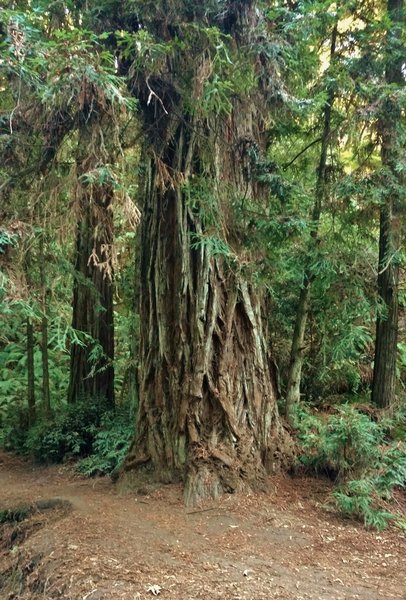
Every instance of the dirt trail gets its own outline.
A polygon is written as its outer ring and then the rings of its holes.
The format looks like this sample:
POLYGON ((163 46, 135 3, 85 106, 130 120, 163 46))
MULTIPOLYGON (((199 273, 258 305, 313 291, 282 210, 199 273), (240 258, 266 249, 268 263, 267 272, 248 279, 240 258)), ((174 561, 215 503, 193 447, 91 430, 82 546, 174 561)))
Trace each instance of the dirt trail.
POLYGON ((322 508, 329 490, 325 482, 304 478, 276 478, 272 480, 275 490, 271 495, 228 496, 194 511, 185 508, 182 503, 181 489, 177 486, 165 486, 147 496, 120 495, 109 479, 85 480, 76 476, 66 467, 37 468, 15 457, 0 454, 0 508, 51 497, 67 499, 73 504, 73 511, 34 517, 29 537, 0 554, 0 576, 12 562, 18 560, 20 573, 25 572, 24 581, 15 577, 20 591, 13 595, 0 588, 0 599, 65 598, 75 600, 138 600, 152 598, 159 585, 161 599, 189 600, 225 598, 229 600, 279 599, 374 600, 406 599, 406 536, 396 530, 380 533, 366 531, 353 523, 344 523, 322 508))

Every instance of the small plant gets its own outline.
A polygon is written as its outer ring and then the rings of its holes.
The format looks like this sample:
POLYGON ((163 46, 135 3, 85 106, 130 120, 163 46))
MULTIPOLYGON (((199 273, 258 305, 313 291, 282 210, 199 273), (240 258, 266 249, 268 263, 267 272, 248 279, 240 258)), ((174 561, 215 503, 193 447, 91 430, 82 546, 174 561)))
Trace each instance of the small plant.
POLYGON ((101 422, 100 429, 95 436, 91 455, 81 460, 78 465, 78 471, 89 477, 108 474, 120 467, 127 453, 130 442, 134 434, 134 426, 128 414, 129 410, 122 409, 118 412, 109 412, 104 415, 101 422))
POLYGON ((385 528, 392 520, 402 527, 406 526, 405 518, 389 510, 395 488, 406 489, 406 443, 398 442, 383 448, 380 462, 378 467, 369 470, 368 474, 362 479, 349 481, 339 489, 333 492, 338 508, 345 516, 358 518, 364 521, 364 525, 380 529, 385 528))
POLYGON ((317 417, 302 408, 296 411, 295 422, 303 452, 300 458, 302 463, 320 473, 325 473, 334 478, 342 480, 349 476, 360 475, 368 466, 376 464, 380 456, 379 445, 384 437, 381 427, 367 416, 359 412, 352 406, 346 405, 338 408, 336 413, 328 416, 317 417))

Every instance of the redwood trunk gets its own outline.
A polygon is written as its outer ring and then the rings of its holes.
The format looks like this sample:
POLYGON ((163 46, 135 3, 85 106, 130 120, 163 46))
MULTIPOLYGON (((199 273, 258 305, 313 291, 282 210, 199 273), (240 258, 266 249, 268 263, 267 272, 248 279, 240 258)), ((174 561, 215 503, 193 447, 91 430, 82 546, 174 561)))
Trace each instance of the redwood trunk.
MULTIPOLYGON (((398 325, 398 311, 399 261, 398 252, 400 247, 399 234, 399 223, 400 215, 397 215, 397 205, 400 201, 397 180, 402 176, 397 173, 397 164, 402 158, 404 151, 400 143, 399 128, 402 116, 395 93, 386 100, 380 122, 382 144, 381 155, 383 165, 391 175, 387 182, 387 190, 380 210, 379 267, 377 285, 381 305, 376 324, 376 336, 374 370, 372 390, 372 401, 378 406, 384 408, 390 407, 394 402, 396 389, 396 368, 398 325)), ((386 82, 390 85, 404 86, 404 78, 402 74, 402 59, 400 47, 401 32, 404 25, 404 0, 388 0, 387 7, 391 25, 387 35, 387 53, 386 82)))
POLYGON ((212 256, 206 244, 193 248, 193 234, 202 233, 202 226, 198 216, 191 213, 184 195, 179 187, 162 190, 157 185, 157 165, 151 160, 145 191, 144 219, 142 229, 141 298, 141 360, 140 407, 136 437, 125 466, 127 471, 142 465, 160 481, 185 480, 185 502, 190 505, 200 499, 265 484, 266 472, 272 469, 277 459, 282 437, 276 403, 276 388, 271 376, 270 363, 261 315, 260 294, 248 284, 223 259, 212 256))
MULTIPOLYGON (((188 114, 172 83, 175 72, 168 81, 149 80, 149 85, 160 90, 160 98, 142 97, 143 85, 139 86, 148 138, 145 142, 146 158, 141 249, 141 285, 140 404, 136 433, 121 475, 129 482, 141 472, 160 481, 184 480, 184 497, 187 505, 225 493, 266 487, 267 475, 285 456, 287 438, 278 415, 276 386, 262 316, 262 292, 244 278, 242 266, 223 242, 238 253, 238 233, 234 232, 231 202, 236 197, 255 197, 258 201, 265 192, 255 180, 253 155, 264 152, 264 124, 258 106, 259 96, 236 101, 231 115, 211 121, 188 114), (205 181, 207 193, 196 193, 191 202, 190 191, 199 178, 205 181), (209 225, 207 216, 214 202, 217 213, 209 225)), ((256 17, 255 3, 236 4, 239 26, 247 33, 256 17)))
POLYGON ((382 304, 380 308, 381 314, 377 317, 376 328, 376 337, 374 369, 372 392, 372 402, 382 408, 390 407, 394 401, 396 389, 396 363, 398 328, 398 292, 399 268, 397 264, 387 264, 390 256, 393 252, 392 230, 393 210, 392 200, 388 200, 385 207, 381 209, 380 221, 379 265, 380 271, 378 278, 378 294, 382 304))
POLYGON ((97 169, 103 166, 103 143, 101 123, 93 118, 83 121, 79 134, 79 150, 77 162, 77 202, 78 218, 76 239, 72 327, 91 336, 92 340, 83 344, 73 344, 71 350, 70 382, 68 396, 69 402, 74 402, 81 398, 94 397, 110 406, 114 406, 114 337, 112 265, 113 224, 112 207, 113 191, 111 182, 99 183, 97 169))

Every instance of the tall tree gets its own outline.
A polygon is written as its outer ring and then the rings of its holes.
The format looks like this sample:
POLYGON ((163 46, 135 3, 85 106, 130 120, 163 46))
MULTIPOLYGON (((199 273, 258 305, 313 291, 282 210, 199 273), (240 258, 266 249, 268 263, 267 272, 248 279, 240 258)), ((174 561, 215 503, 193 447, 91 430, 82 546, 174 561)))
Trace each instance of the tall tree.
POLYGON ((238 234, 233 223, 233 203, 266 196, 267 189, 257 179, 258 162, 265 151, 265 116, 270 109, 266 100, 270 85, 270 64, 260 42, 267 36, 267 24, 257 1, 207 3, 203 6, 179 0, 168 3, 138 3, 141 27, 135 47, 133 88, 140 101, 146 134, 144 141, 145 167, 143 189, 144 202, 141 249, 141 359, 140 404, 136 436, 123 469, 125 473, 141 469, 162 480, 184 479, 186 504, 222 493, 263 485, 267 474, 284 454, 286 438, 278 414, 276 389, 261 310, 261 290, 245 277, 243 264, 238 257, 238 234))
POLYGON ((105 106, 99 101, 96 88, 88 81, 83 81, 83 107, 79 114, 78 145, 76 164, 76 206, 78 219, 76 238, 74 284, 72 308, 73 312, 72 323, 73 328, 89 335, 91 340, 82 344, 73 344, 71 350, 70 382, 68 396, 69 402, 74 402, 81 397, 96 397, 106 402, 107 406, 114 406, 114 366, 113 275, 112 259, 113 227, 112 203, 113 199, 113 182, 108 166, 110 156, 105 141, 108 137, 108 115, 105 106))
POLYGON ((385 191, 380 210, 379 249, 378 277, 377 281, 378 295, 381 303, 376 324, 376 334, 372 400, 375 404, 383 408, 392 406, 395 397, 398 326, 398 308, 399 262, 401 215, 400 207, 401 197, 402 171, 399 167, 404 153, 404 132, 402 133, 404 115, 400 107, 399 90, 405 86, 404 61, 404 48, 401 43, 405 25, 404 0, 387 0, 387 17, 389 24, 386 40, 385 59, 385 78, 387 86, 386 96, 383 102, 379 123, 379 129, 381 141, 381 159, 384 173, 385 191))
MULTIPOLYGON (((311 229, 310 242, 307 251, 307 263, 304 267, 303 282, 299 296, 291 347, 286 394, 286 415, 289 421, 291 420, 293 406, 300 401, 301 376, 304 356, 306 325, 310 306, 311 286, 315 275, 312 264, 319 240, 319 227, 326 191, 327 154, 331 139, 331 118, 335 94, 335 83, 332 76, 327 91, 327 96, 322 115, 323 128, 320 141, 321 147, 319 161, 316 174, 315 197, 311 218, 311 229)), ((330 44, 330 68, 335 59, 337 38, 337 20, 335 20, 332 30, 330 44)))

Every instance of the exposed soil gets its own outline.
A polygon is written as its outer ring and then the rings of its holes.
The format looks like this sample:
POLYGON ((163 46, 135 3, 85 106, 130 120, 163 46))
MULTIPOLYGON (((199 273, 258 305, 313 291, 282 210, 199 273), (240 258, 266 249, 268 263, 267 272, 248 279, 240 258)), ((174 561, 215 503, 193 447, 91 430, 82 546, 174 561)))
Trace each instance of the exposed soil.
POLYGON ((160 488, 144 496, 120 493, 108 479, 85 480, 75 475, 69 467, 40 468, 13 456, 0 454, 0 509, 52 498, 60 498, 71 503, 57 503, 48 510, 33 510, 23 522, 0 524, 0 600, 65 598, 75 600, 138 600, 152 598, 159 591, 159 598, 183 600, 226 598, 230 600, 279 599, 338 599, 385 600, 406 598, 406 536, 396 529, 378 533, 364 530, 362 526, 341 520, 325 508, 330 488, 327 482, 316 479, 279 477, 271 479, 274 491, 270 494, 224 497, 194 510, 184 508, 180 487, 171 485, 160 488))

